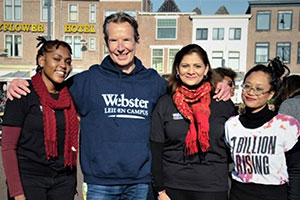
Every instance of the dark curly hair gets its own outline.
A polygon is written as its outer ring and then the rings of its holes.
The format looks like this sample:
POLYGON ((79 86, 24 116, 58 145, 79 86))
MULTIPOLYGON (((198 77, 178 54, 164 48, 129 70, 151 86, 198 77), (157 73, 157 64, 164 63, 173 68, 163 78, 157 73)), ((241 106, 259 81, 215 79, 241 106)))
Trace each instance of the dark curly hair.
POLYGON ((249 70, 246 74, 244 78, 244 82, 251 73, 261 71, 269 75, 269 83, 271 86, 270 91, 274 91, 274 97, 272 98, 276 98, 277 97, 279 92, 282 85, 282 79, 287 76, 289 75, 290 71, 288 67, 282 63, 282 61, 278 58, 280 57, 275 57, 274 59, 270 60, 267 66, 262 64, 258 64, 249 70))
POLYGON ((56 49, 57 49, 61 46, 67 48, 70 53, 71 54, 72 54, 72 50, 69 44, 64 41, 57 40, 47 40, 43 37, 40 36, 36 38, 39 42, 36 47, 39 48, 36 57, 36 63, 37 65, 36 72, 40 72, 42 69, 41 65, 40 67, 38 61, 39 57, 44 55, 45 53, 52 52, 54 47, 56 49))

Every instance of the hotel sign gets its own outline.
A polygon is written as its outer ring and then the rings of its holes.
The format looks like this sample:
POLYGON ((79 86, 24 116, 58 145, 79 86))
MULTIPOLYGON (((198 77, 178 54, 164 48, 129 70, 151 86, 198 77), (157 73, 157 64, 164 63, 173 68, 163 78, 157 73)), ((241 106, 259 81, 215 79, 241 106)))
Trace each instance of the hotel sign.
POLYGON ((94 25, 79 25, 69 24, 65 24, 65 33, 78 33, 76 32, 81 33, 96 33, 96 31, 94 27, 94 25))
POLYGON ((44 32, 44 26, 41 24, 27 24, 15 23, 17 24, 9 23, 0 23, 0 32, 8 32, 6 31, 13 32, 44 32))

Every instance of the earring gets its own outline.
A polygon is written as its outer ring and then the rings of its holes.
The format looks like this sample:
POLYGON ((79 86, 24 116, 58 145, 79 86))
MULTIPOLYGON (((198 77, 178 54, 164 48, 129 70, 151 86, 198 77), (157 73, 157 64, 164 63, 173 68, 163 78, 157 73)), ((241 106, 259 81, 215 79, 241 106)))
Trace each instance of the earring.
POLYGON ((177 77, 175 78, 179 80, 180 79, 179 74, 180 73, 176 73, 175 77, 177 77))
POLYGON ((203 80, 206 80, 208 77, 206 74, 203 76, 203 80))

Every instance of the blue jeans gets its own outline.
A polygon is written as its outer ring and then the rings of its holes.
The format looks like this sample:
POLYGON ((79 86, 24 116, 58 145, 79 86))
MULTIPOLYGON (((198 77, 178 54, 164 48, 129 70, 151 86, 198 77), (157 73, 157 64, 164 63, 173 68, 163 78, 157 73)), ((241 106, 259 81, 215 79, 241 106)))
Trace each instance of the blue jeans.
POLYGON ((87 200, 146 200, 149 186, 149 184, 137 184, 125 185, 109 186, 90 184, 88 184, 87 189, 87 200))

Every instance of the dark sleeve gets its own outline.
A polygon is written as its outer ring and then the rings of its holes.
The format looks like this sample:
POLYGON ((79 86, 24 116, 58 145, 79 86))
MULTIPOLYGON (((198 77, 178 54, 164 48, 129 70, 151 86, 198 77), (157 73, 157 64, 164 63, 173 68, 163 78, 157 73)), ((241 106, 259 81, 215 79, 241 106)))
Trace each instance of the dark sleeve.
POLYGON ((3 164, 9 191, 10 197, 13 197, 24 194, 23 188, 21 182, 18 164, 17 156, 16 152, 18 140, 21 133, 21 127, 15 127, 3 126, 2 131, 2 135, 1 148, 3 164))
POLYGON ((152 168, 153 184, 154 190, 158 192, 163 190, 164 189, 163 176, 163 158, 162 160, 164 147, 165 138, 164 113, 167 106, 165 104, 166 96, 164 96, 159 99, 157 104, 152 114, 151 138, 151 143, 150 141, 152 157, 152 168))
POLYGON ((152 169, 153 183, 154 190, 157 192, 161 191, 165 189, 163 181, 163 170, 162 157, 163 153, 164 145, 163 143, 159 143, 151 141, 150 146, 151 144, 151 152, 153 157, 152 162, 152 166, 151 164, 152 169))
POLYGON ((288 194, 288 200, 299 200, 300 198, 300 144, 299 139, 298 141, 295 145, 290 151, 286 152, 286 159, 288 170, 289 177, 288 194))
POLYGON ((165 111, 168 106, 166 102, 166 96, 162 96, 164 97, 159 98, 158 102, 154 109, 152 114, 151 125, 151 135, 150 133, 151 141, 152 141, 160 143, 164 143, 165 141, 165 128, 164 124, 165 118, 165 111))
MULTIPOLYGON (((26 96, 23 96, 19 99, 14 98, 14 100, 12 101, 8 99, 6 102, 4 115, 3 118, 3 125, 19 127, 22 127, 26 116, 28 106, 27 105, 27 99, 31 98, 33 94, 32 93, 32 92, 26 96)), ((30 91, 34 89, 30 87, 30 91)))

